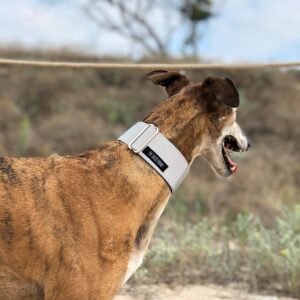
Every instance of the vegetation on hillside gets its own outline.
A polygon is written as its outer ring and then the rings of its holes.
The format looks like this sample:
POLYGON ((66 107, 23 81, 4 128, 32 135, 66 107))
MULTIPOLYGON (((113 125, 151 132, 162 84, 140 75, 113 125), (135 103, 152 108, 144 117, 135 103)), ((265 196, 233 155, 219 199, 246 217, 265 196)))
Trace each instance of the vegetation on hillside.
MULTIPOLYGON (((201 81, 208 76, 226 76, 232 79, 240 93, 241 105, 238 111, 238 120, 254 145, 247 154, 235 155, 240 167, 236 175, 227 180, 218 179, 205 162, 200 159, 196 160, 189 175, 181 187, 172 197, 158 229, 144 268, 140 271, 139 276, 148 271, 157 282, 159 276, 168 282, 181 278, 190 282, 198 280, 213 280, 218 282, 243 281, 253 288, 272 288, 299 296, 300 264, 299 226, 300 222, 299 202, 300 186, 300 138, 299 71, 252 70, 248 71, 200 71, 186 72, 192 81, 201 81)), ((162 89, 147 82, 142 71, 47 69, 0 67, 0 156, 46 156, 54 152, 61 154, 75 154, 97 147, 102 141, 115 139, 134 122, 141 120, 148 111, 168 97, 162 89)), ((97 58, 86 57, 66 51, 58 52, 24 52, 17 49, 1 49, 0 56, 9 57, 89 61, 97 58)), ((134 280, 150 280, 145 273, 143 278, 134 280)))
POLYGON ((300 206, 296 205, 293 209, 285 209, 281 217, 277 218, 275 226, 271 229, 264 226, 260 220, 252 214, 239 214, 234 222, 221 225, 217 225, 206 217, 197 224, 179 224, 175 222, 162 222, 157 234, 147 255, 144 264, 132 280, 134 284, 147 283, 162 283, 160 282, 187 284, 201 282, 211 282, 221 284, 237 283, 242 284, 251 291, 264 290, 274 291, 300 297, 300 206))

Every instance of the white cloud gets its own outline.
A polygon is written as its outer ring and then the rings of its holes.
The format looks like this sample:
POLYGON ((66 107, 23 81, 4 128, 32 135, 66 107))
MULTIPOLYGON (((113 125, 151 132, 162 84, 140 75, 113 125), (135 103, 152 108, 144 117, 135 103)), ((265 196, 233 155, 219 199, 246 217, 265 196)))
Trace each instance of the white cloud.
MULTIPOLYGON (((20 44, 28 47, 57 48, 61 47, 78 48, 88 52, 103 54, 110 54, 138 56, 143 53, 140 47, 133 47, 132 43, 120 35, 102 30, 89 20, 79 7, 85 0, 58 2, 53 5, 48 5, 41 1, 35 0, 12 0, 4 2, 0 2, 0 44, 20 44)), ((152 14, 145 16, 155 23, 157 28, 160 28, 159 33, 163 37, 166 33, 166 23, 178 23, 178 16, 172 12, 164 10, 157 9, 152 11, 152 14), (171 19, 167 19, 166 12, 171 19)), ((110 10, 108 15, 112 18, 119 19, 118 15, 114 10, 110 10)))
MULTIPOLYGON (((211 20, 204 38, 200 43, 202 56, 215 58, 225 61, 238 61, 242 60, 255 61, 269 61, 278 59, 287 60, 300 58, 300 19, 298 15, 299 0, 275 0, 271 1, 263 0, 219 0, 222 5, 218 16, 211 20)), ((141 53, 141 49, 137 47, 133 48, 131 43, 118 35, 99 30, 93 23, 88 20, 76 6, 58 2, 52 6, 43 5, 41 0, 11 0, 0 2, 0 44, 16 43, 31 47, 50 47, 54 48, 61 47, 77 48, 90 52, 102 54, 137 55, 141 53)), ((179 17, 169 9, 156 10, 153 14, 147 15, 159 30, 160 35, 166 35, 166 22, 180 22, 179 17)), ((186 29, 182 29, 176 32, 176 38, 170 46, 172 53, 176 54, 180 53, 180 44, 186 29)), ((112 11, 112 17, 116 15, 112 11)))
POLYGON ((90 52, 96 52, 100 50, 107 53, 128 55, 130 49, 127 41, 120 37, 112 35, 103 35, 99 34, 99 30, 85 18, 83 13, 75 6, 69 6, 65 4, 50 6, 44 6, 39 4, 33 0, 24 1, 20 0, 12 0, 0 4, 0 43, 5 44, 11 44, 15 43, 24 45, 28 47, 44 47, 57 48, 61 47, 78 48, 90 52))
MULTIPOLYGON (((202 49, 211 57, 220 57, 226 61, 247 60, 258 61, 275 60, 279 55, 282 59, 281 48, 286 50, 286 46, 294 47, 300 39, 300 20, 297 8, 298 0, 280 0, 266 1, 262 0, 250 1, 231 0, 226 2, 223 8, 224 10, 221 16, 211 21, 210 28, 202 45, 202 49)), ((291 57, 286 56, 285 61, 291 57)))

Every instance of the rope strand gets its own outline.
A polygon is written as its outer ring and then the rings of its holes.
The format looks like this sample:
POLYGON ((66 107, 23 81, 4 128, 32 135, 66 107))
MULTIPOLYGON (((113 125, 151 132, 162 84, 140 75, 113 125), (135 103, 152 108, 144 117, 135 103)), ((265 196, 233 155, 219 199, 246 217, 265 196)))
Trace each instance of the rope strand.
POLYGON ((278 68, 283 68, 300 67, 300 62, 272 63, 257 63, 253 64, 249 63, 237 64, 218 64, 180 63, 170 64, 172 63, 107 63, 87 62, 45 61, 26 60, 16 59, 12 59, 0 58, 0 66, 13 66, 55 68, 74 68, 79 69, 88 68, 111 69, 133 69, 148 70, 161 69, 174 70, 191 69, 195 70, 202 69, 247 69, 278 68))

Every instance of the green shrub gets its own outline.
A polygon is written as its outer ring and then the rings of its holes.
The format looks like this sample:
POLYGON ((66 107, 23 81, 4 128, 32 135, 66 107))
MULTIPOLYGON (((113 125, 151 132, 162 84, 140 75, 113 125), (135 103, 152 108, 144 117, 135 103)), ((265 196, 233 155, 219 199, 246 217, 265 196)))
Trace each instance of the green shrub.
POLYGON ((20 155, 26 155, 27 150, 28 148, 28 144, 30 128, 30 119, 28 115, 24 115, 21 121, 19 135, 19 151, 20 155))
POLYGON ((182 283, 200 281, 208 281, 224 284, 237 281, 245 282, 253 289, 276 289, 294 296, 300 296, 300 204, 292 208, 286 209, 277 221, 275 228, 266 228, 258 218, 250 214, 240 214, 232 224, 218 226, 206 219, 195 225, 188 224, 184 225, 173 222, 168 222, 160 227, 147 254, 144 265, 137 274, 133 281, 159 282, 164 281, 169 282, 178 281, 182 283))
POLYGON ((110 98, 104 99, 103 98, 99 100, 97 105, 97 109, 108 123, 111 127, 112 126, 119 124, 129 127, 134 121, 137 109, 135 105, 133 103, 129 103, 115 100, 110 98))

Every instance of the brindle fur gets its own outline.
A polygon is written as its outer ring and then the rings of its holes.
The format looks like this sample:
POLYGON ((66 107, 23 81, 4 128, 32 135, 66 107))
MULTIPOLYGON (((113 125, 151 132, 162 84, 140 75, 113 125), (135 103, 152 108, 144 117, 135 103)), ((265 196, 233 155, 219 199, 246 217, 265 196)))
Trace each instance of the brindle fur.
MULTIPOLYGON (((134 154, 120 141, 113 141, 101 145, 98 150, 89 151, 77 156, 63 156, 53 155, 46 159, 38 158, 0 158, 0 300, 39 299, 81 299, 112 299, 121 286, 131 253, 134 248, 147 247, 151 225, 157 211, 171 194, 169 188, 162 178, 146 163, 138 156, 134 154)), ((191 164, 204 135, 217 137, 224 126, 231 121, 232 109, 215 99, 208 89, 200 84, 191 85, 185 77, 177 73, 160 71, 150 74, 150 79, 156 83, 166 86, 170 97, 144 118, 145 122, 150 122, 159 127, 161 132, 174 143, 191 164), (219 121, 220 116, 227 116, 223 121, 219 121), (163 82, 159 76, 164 76, 163 82)), ((221 79, 213 79, 213 83, 220 83, 221 79)))

